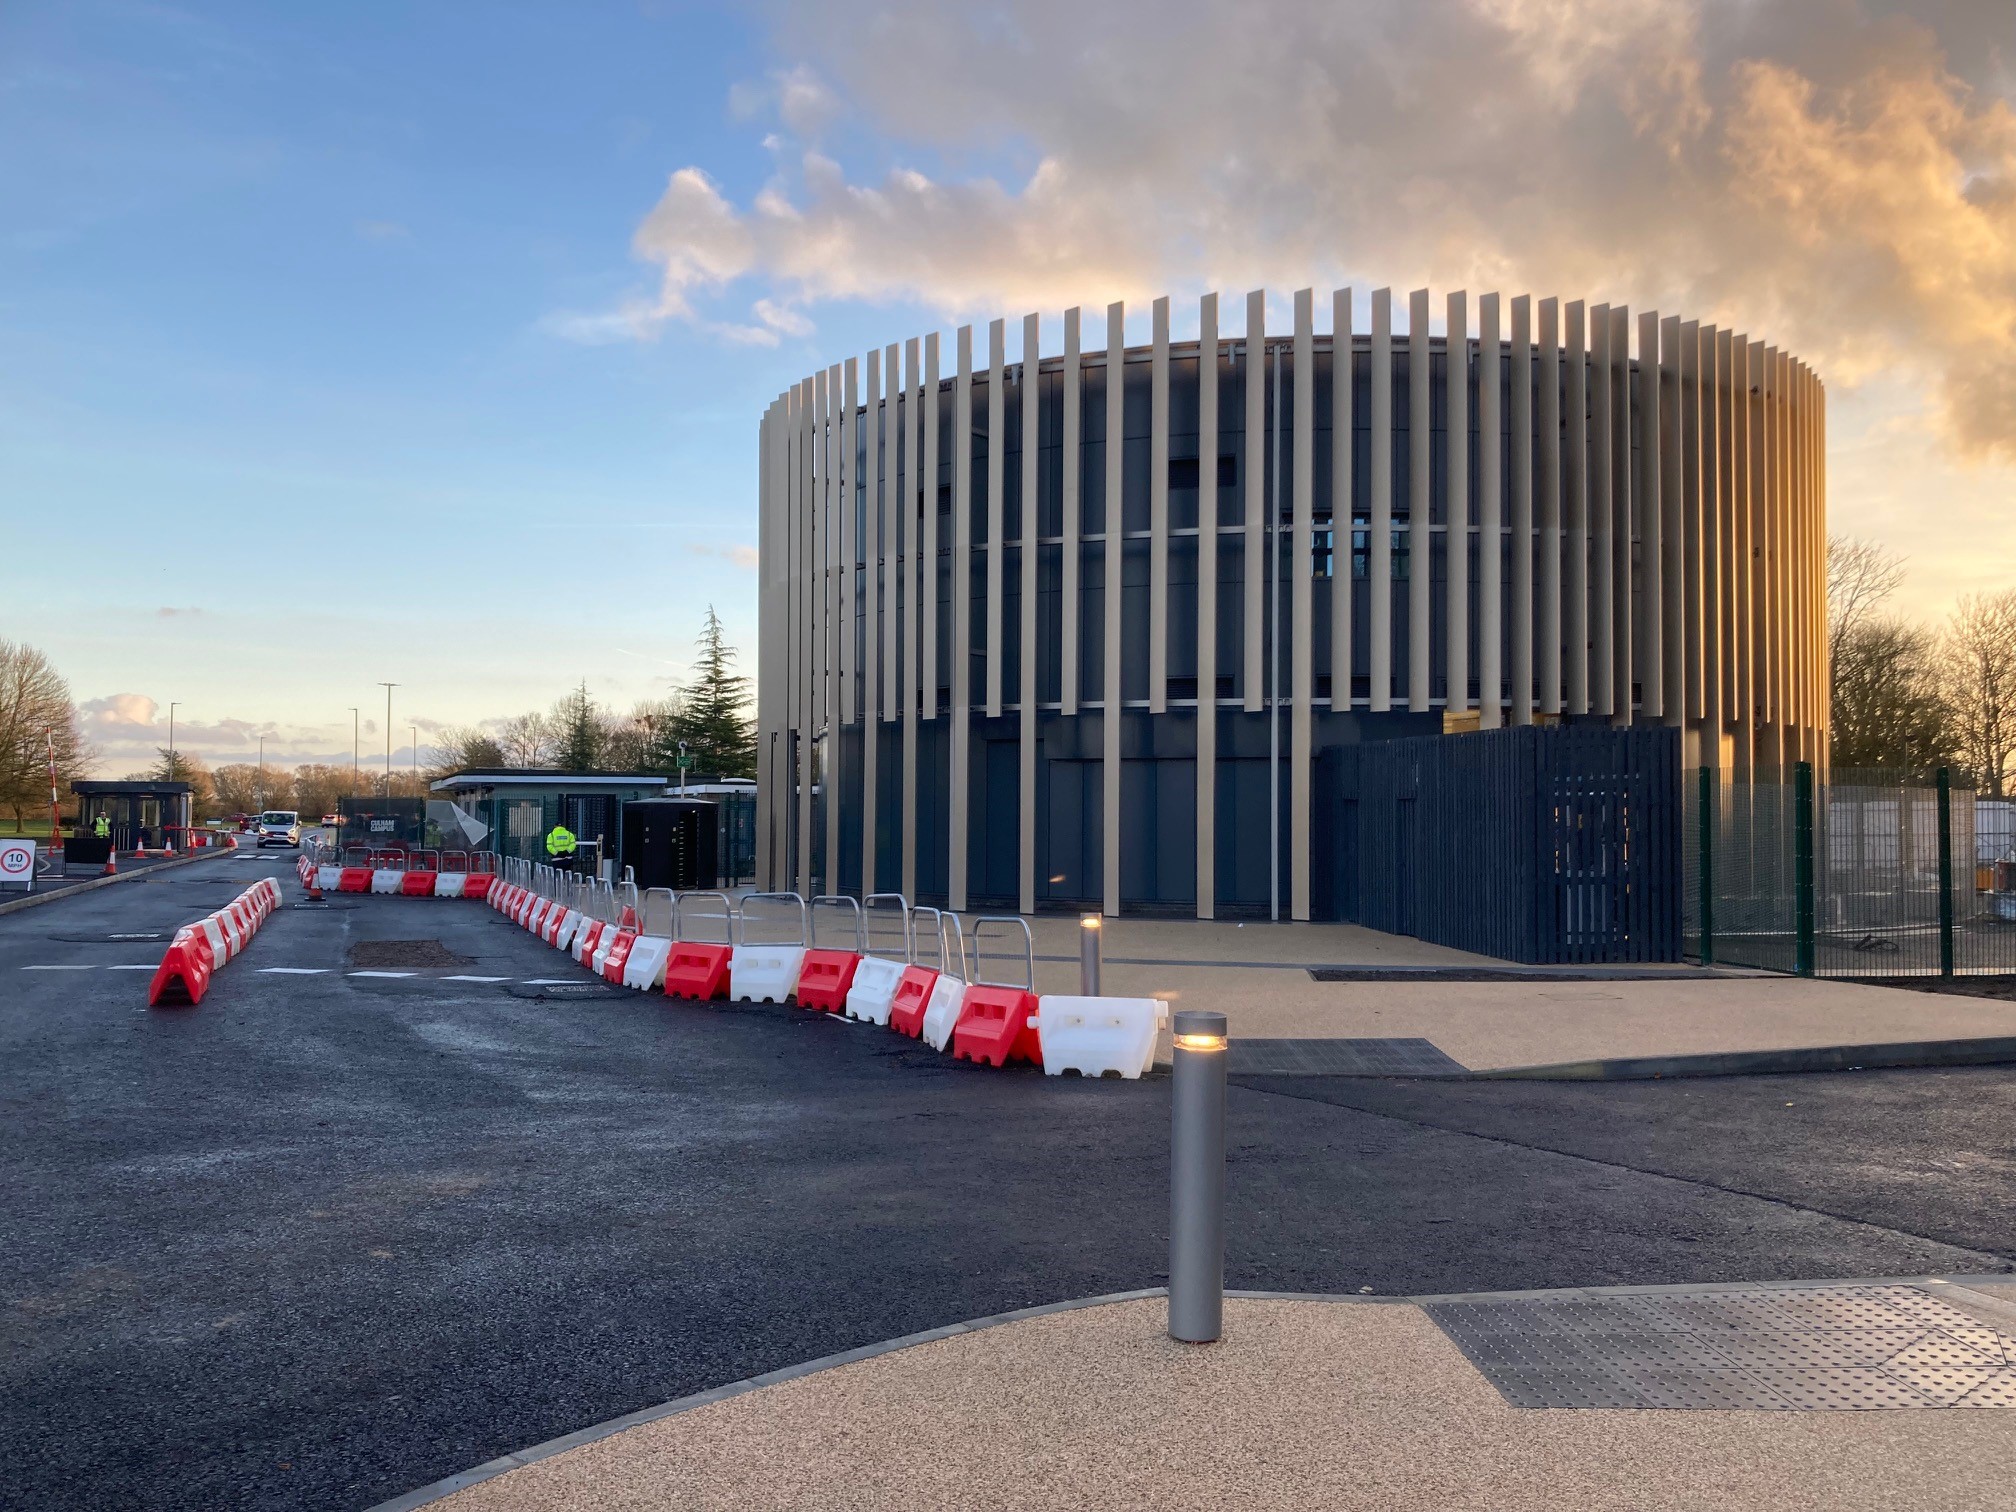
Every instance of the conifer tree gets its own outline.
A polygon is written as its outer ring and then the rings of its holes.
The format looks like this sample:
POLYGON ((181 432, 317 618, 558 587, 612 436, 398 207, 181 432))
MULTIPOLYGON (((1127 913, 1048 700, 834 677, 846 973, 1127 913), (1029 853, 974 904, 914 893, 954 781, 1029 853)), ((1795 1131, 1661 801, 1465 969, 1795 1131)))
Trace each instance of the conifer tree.
POLYGON ((701 636, 693 680, 681 690, 679 711, 663 726, 659 736, 668 762, 676 757, 678 741, 685 741, 693 772, 717 776, 752 778, 756 775, 756 740, 754 724, 748 713, 749 679, 734 671, 735 650, 726 644, 719 618, 710 604, 701 636))

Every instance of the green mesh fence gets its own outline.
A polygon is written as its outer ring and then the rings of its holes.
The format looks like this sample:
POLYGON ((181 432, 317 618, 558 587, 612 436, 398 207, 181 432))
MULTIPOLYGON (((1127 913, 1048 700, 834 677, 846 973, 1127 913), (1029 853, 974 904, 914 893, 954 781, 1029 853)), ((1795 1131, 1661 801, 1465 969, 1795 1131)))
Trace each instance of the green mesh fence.
POLYGON ((1954 775, 1841 770, 1822 774, 1803 764, 1787 771, 1761 771, 1745 781, 1705 768, 1689 773, 1685 797, 1683 928, 1687 954, 1707 962, 1826 976, 2016 973, 2016 849, 2000 854, 2009 836, 2006 801, 1977 799, 1954 775))

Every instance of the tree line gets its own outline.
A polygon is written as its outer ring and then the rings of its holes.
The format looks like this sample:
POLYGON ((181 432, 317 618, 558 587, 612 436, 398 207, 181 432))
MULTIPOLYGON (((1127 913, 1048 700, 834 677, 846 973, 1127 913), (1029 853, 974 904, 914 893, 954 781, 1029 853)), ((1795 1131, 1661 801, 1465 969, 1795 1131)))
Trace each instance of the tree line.
MULTIPOLYGON (((293 810, 312 820, 337 811, 341 798, 362 796, 427 797, 431 781, 469 768, 535 768, 652 773, 675 778, 683 742, 693 776, 753 778, 757 767, 751 680, 736 671, 736 654, 710 605, 691 678, 664 698, 642 702, 624 714, 601 707, 582 682, 547 709, 442 732, 419 756, 419 771, 407 766, 389 772, 358 763, 304 763, 291 768, 238 761, 211 767, 187 751, 159 749, 157 761, 125 779, 187 782, 196 821, 269 810, 293 810)), ((84 738, 70 687, 44 653, 31 646, 0 639, 0 806, 10 810, 18 833, 25 817, 47 815, 50 789, 48 751, 54 745, 59 796, 66 819, 76 811, 68 784, 90 775, 97 755, 84 738)))
POLYGON ((1828 624, 1831 691, 1830 759, 1835 771, 1881 769, 1922 781, 1943 767, 1970 781, 1979 796, 2006 797, 2016 792, 2016 589, 1960 595, 1944 624, 1925 625, 1888 611, 1887 604, 1905 580, 1904 563, 1884 546, 1839 536, 1830 539, 1828 557, 1828 624))
POLYGON ((750 711, 751 680, 735 671, 736 652, 726 642, 718 618, 709 606, 691 681, 664 698, 637 703, 627 713, 604 708, 589 695, 584 681, 545 710, 443 732, 430 755, 430 770, 435 777, 467 769, 552 767, 564 770, 676 774, 682 750, 694 775, 753 779, 756 774, 756 730, 750 711))

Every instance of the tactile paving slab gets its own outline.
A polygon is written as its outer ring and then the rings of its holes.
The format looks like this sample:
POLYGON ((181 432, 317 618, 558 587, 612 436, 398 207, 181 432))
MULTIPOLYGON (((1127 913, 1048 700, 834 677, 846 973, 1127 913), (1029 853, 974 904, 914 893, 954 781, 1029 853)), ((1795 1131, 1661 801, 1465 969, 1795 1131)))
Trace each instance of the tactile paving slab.
POLYGON ((1245 1039, 1234 1036, 1229 1045, 1228 1075, 1311 1075, 1443 1077, 1468 1075, 1467 1069, 1424 1038, 1332 1039, 1245 1039))
POLYGON ((1596 1408, 1654 1410, 1850 1410, 2016 1406, 2016 1340, 1916 1285, 1819 1286, 1788 1288, 1674 1290, 1428 1303, 1424 1309, 1511 1405, 1523 1408, 1596 1408))

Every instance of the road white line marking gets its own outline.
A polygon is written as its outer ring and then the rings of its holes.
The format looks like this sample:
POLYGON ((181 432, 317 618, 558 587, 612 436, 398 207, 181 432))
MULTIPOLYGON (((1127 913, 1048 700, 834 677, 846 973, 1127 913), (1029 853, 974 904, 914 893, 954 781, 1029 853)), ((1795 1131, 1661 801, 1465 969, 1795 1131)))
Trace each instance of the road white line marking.
POLYGON ((414 976, 415 972, 405 971, 388 971, 365 970, 361 971, 352 971, 347 974, 353 977, 388 978, 408 978, 414 976))
POLYGON ((258 969, 262 974, 297 974, 301 975, 318 974, 326 974, 329 968, 307 968, 271 967, 258 969))
POLYGON ((481 983, 496 983, 511 980, 507 977, 497 976, 467 975, 451 975, 440 978, 440 980, 447 981, 481 983))
POLYGON ((157 969, 154 965, 144 964, 114 964, 106 967, 105 969, 116 971, 153 971, 157 969))
POLYGON ((20 969, 31 971, 77 971, 99 969, 95 963, 86 964, 61 964, 27 965, 20 969))
POLYGON ((582 979, 527 979, 521 984, 528 985, 573 985, 582 979))

